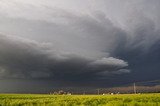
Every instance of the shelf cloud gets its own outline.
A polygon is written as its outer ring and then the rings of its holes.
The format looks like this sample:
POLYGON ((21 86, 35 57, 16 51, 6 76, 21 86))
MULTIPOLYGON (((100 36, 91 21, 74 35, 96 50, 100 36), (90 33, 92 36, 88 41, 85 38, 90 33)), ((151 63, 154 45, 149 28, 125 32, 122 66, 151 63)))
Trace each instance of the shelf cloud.
POLYGON ((122 60, 111 57, 106 57, 101 59, 97 58, 87 57, 82 56, 79 54, 71 54, 63 52, 57 52, 50 44, 37 42, 35 41, 21 38, 12 36, 0 35, 0 44, 1 44, 0 48, 0 52, 1 78, 32 78, 30 79, 39 78, 52 78, 50 79, 58 78, 62 79, 62 77, 66 78, 72 76, 70 75, 78 76, 85 73, 89 74, 93 74, 95 75, 100 72, 106 71, 110 72, 125 68, 128 64, 128 63, 122 60))

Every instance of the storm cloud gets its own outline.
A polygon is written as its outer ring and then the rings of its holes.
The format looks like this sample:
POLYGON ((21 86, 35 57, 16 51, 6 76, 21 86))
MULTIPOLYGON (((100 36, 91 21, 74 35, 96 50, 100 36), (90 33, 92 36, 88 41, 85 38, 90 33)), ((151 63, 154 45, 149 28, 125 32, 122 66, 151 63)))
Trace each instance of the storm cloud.
POLYGON ((0 3, 0 46, 0 79, 29 79, 34 80, 39 79, 43 80, 44 79, 71 83, 74 85, 81 85, 84 83, 90 83, 90 85, 95 86, 117 85, 141 81, 155 80, 159 79, 160 71, 159 72, 160 64, 160 42, 160 15, 158 10, 160 9, 160 2, 156 0, 130 0, 132 1, 124 0, 119 1, 117 0, 101 0, 97 1, 93 0, 84 0, 86 1, 74 0, 65 1, 59 0, 29 0, 25 1, 19 0, 15 0, 11 1, 7 0, 1 0, 0 3))
POLYGON ((86 73, 95 75, 100 72, 106 71, 110 72, 115 71, 117 71, 128 66, 128 63, 122 60, 111 57, 97 58, 93 58, 88 56, 86 57, 77 54, 61 52, 58 52, 51 44, 47 43, 41 43, 34 41, 16 37, 12 36, 8 36, 2 35, 0 37, 0 54, 1 74, 1 78, 52 78, 50 79, 59 78, 64 78, 66 81, 68 77, 74 76, 78 76, 86 73))

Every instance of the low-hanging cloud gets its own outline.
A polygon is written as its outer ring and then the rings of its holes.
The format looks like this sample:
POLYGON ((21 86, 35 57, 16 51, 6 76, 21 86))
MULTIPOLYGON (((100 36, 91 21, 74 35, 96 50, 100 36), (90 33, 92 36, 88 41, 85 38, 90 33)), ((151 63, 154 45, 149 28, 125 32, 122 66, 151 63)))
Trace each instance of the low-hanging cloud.
POLYGON ((110 72, 125 68, 128 64, 128 63, 122 60, 111 57, 106 57, 99 60, 98 61, 99 58, 95 59, 88 57, 83 57, 79 55, 75 54, 73 54, 57 53, 51 45, 52 44, 45 43, 41 43, 31 40, 29 40, 12 36, 0 35, 0 66, 1 78, 46 78, 57 79, 66 78, 66 80, 71 76, 76 76, 87 73, 93 74, 95 75, 100 72, 106 71, 110 72))

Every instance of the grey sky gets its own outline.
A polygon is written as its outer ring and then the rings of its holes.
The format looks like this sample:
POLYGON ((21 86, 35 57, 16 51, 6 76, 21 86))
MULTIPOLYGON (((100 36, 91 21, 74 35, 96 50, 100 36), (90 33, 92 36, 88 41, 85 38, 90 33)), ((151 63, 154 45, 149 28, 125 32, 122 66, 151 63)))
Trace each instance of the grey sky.
POLYGON ((73 86, 78 84, 81 85, 90 81, 101 82, 101 84, 91 84, 94 86, 103 86, 106 84, 110 85, 113 81, 120 81, 116 84, 132 83, 134 81, 158 79, 160 76, 157 74, 160 62, 158 58, 160 58, 159 54, 160 50, 159 46, 160 34, 160 22, 159 20, 160 16, 159 12, 160 6, 160 2, 156 0, 98 0, 100 1, 92 0, 26 0, 28 1, 20 0, 0 0, 0 74, 0 78, 4 80, 11 79, 33 80, 31 82, 37 79, 41 79, 65 82, 72 83, 73 86), (144 72, 148 73, 143 77, 141 77, 144 72), (130 80, 127 78, 133 78, 130 80))

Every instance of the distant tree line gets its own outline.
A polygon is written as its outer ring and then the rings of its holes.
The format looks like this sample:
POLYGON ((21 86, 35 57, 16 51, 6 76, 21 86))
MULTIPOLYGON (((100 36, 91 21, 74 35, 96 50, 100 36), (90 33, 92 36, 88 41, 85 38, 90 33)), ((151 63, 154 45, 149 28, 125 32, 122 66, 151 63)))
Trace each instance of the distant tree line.
MULTIPOLYGON (((98 90, 95 88, 85 88, 87 89, 83 88, 84 89, 80 88, 72 88, 66 89, 66 88, 63 90, 58 90, 50 92, 50 94, 59 95, 64 95, 79 94, 101 94, 99 95, 104 94, 120 94, 129 93, 127 94, 135 93, 134 90, 134 86, 128 86, 124 87, 120 87, 104 88, 98 88, 98 90)), ((157 86, 136 86, 136 93, 160 93, 160 85, 155 85, 157 86)))

